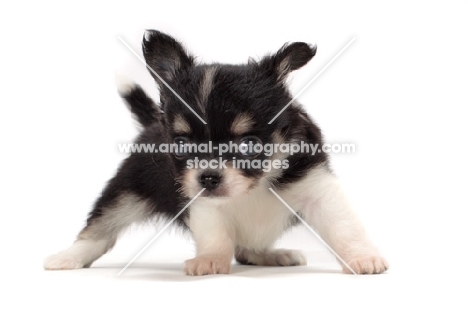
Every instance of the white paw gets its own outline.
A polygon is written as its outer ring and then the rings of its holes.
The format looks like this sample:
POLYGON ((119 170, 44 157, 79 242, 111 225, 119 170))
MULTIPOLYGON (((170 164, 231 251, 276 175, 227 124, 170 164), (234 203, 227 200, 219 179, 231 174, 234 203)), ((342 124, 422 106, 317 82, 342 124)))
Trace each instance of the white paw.
POLYGON ((292 250, 287 250, 279 249, 277 250, 273 250, 264 254, 263 265, 268 266, 291 266, 308 265, 305 257, 301 252, 292 250))
POLYGON ((64 270, 79 269, 84 267, 85 265, 74 257, 64 252, 60 252, 62 253, 55 254, 48 257, 44 260, 44 264, 43 265, 45 270, 64 270))
MULTIPOLYGON (((380 256, 364 255, 352 259, 347 261, 347 264, 358 274, 379 274, 384 272, 388 270, 389 266, 386 260, 380 256)), ((343 273, 353 273, 347 268, 343 266, 343 273)))
POLYGON ((205 255, 196 257, 185 262, 185 267, 184 271, 187 275, 196 276, 212 274, 229 274, 231 264, 231 260, 221 256, 211 255, 205 255))

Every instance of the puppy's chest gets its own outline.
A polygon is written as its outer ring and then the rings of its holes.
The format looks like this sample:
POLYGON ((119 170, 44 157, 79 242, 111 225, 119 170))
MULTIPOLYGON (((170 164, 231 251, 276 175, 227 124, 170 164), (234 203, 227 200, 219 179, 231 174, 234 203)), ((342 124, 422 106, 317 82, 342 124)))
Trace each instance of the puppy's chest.
POLYGON ((226 219, 234 228, 236 235, 236 241, 238 245, 247 248, 260 250, 269 247, 291 224, 293 216, 291 212, 275 197, 266 189, 259 189, 229 204, 223 208, 226 219))

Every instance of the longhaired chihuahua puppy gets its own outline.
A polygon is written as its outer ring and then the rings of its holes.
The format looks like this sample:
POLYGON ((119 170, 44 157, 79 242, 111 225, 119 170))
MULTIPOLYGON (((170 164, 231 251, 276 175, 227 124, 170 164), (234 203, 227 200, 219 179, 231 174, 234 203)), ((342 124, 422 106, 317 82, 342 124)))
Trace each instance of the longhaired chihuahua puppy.
POLYGON ((172 219, 179 214, 174 223, 190 230, 196 245, 196 257, 185 262, 185 273, 189 275, 226 274, 230 272, 232 257, 240 264, 275 266, 306 265, 306 258, 298 251, 273 249, 272 245, 287 229, 298 223, 298 216, 311 226, 336 253, 345 272, 363 274, 383 273, 389 266, 367 237, 364 229, 353 212, 329 164, 329 158, 325 152, 282 152, 281 145, 315 145, 320 149, 323 144, 321 131, 299 104, 295 102, 280 113, 292 99, 285 82, 290 73, 302 67, 314 57, 317 47, 300 42, 286 44, 274 54, 242 65, 210 64, 198 64, 179 42, 170 36, 154 30, 145 33, 142 45, 147 67, 160 88, 160 105, 156 105, 137 84, 122 85, 118 91, 143 129, 135 143, 159 146, 167 145, 176 146, 171 152, 134 152, 124 161, 115 176, 108 183, 90 213, 86 224, 71 247, 45 259, 44 269, 75 269, 87 267, 113 247, 120 233, 132 224, 154 218, 172 219), (188 146, 198 146, 209 143, 210 150, 188 150, 188 146), (265 152, 267 146, 281 146, 273 152, 265 152), (298 215, 293 214, 279 198, 285 201, 298 215), (195 197, 188 209, 183 208, 195 197), (220 148, 223 144, 233 148, 220 148))

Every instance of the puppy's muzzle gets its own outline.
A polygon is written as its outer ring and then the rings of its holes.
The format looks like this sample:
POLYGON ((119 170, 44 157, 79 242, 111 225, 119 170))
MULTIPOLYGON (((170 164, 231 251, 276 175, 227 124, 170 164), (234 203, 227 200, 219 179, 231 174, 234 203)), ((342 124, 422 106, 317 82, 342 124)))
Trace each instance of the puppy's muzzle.
POLYGON ((199 177, 199 182, 201 187, 206 188, 206 190, 211 191, 212 191, 219 187, 220 184, 222 180, 221 174, 219 172, 213 171, 204 171, 199 177))

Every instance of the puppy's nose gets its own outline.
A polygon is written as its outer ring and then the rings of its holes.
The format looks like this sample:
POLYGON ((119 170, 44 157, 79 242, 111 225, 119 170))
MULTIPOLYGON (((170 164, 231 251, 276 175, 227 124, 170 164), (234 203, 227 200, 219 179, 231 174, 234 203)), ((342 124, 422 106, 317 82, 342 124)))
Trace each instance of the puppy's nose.
POLYGON ((221 177, 219 173, 211 171, 207 172, 205 172, 200 175, 199 181, 202 187, 207 189, 209 191, 216 189, 219 185, 221 181, 221 177))

